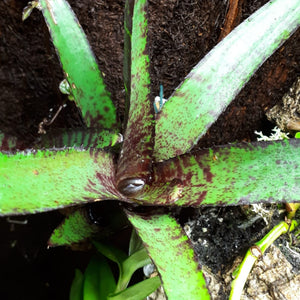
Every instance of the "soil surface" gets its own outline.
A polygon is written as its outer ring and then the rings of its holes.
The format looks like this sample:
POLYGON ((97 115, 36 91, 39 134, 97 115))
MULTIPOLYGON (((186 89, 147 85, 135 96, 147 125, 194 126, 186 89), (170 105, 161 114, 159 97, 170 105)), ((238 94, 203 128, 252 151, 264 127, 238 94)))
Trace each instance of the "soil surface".
MULTIPOLYGON (((22 10, 27 4, 27 0, 5 0, 0 2, 0 131, 16 136, 26 141, 29 145, 38 135, 38 127, 43 118, 50 117, 63 102, 67 101, 67 105, 49 129, 81 127, 82 121, 75 105, 59 92, 58 85, 63 78, 63 74, 41 13, 35 10, 25 22, 21 21, 22 10)), ((232 1, 206 0, 172 0, 168 1, 152 0, 149 4, 149 31, 151 74, 154 97, 159 94, 159 84, 163 85, 166 99, 189 72, 218 42, 227 30, 238 24, 267 2, 266 0, 240 0, 234 22, 228 25, 227 12, 232 1)), ((74 268, 86 265, 87 254, 66 249, 55 249, 47 250, 46 242, 51 232, 62 219, 58 211, 34 216, 26 216, 28 223, 24 225, 8 223, 5 218, 0 219, 1 241, 1 294, 4 299, 67 299, 70 285, 74 272, 74 268)), ((255 130, 268 134, 274 125, 267 120, 265 112, 279 102, 300 73, 300 30, 298 30, 260 69, 199 142, 198 147, 206 147, 238 141, 256 141, 255 130)), ((69 0, 70 3, 87 35, 101 70, 105 74, 104 79, 118 109, 118 118, 123 121, 124 111, 124 91, 122 75, 123 45, 123 16, 124 0, 91 0, 81 1, 69 0)), ((185 210, 179 214, 182 223, 197 217, 203 229, 209 216, 214 220, 223 219, 223 223, 216 228, 214 234, 220 234, 216 247, 226 251, 210 262, 210 269, 222 270, 248 247, 243 241, 252 242, 252 232, 231 231, 235 242, 230 248, 225 240, 221 245, 222 237, 226 233, 220 229, 225 224, 233 229, 230 219, 238 222, 244 215, 235 213, 238 208, 222 208, 222 214, 216 209, 202 213, 203 217, 195 210, 185 210)), ((258 231, 260 236, 264 231, 264 224, 256 223, 253 235, 258 231)))

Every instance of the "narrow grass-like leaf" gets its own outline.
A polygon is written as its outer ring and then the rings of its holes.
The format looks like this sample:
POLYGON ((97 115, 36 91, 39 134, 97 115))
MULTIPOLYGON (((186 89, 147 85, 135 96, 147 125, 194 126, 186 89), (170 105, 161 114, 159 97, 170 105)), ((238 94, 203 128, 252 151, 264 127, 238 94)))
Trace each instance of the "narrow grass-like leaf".
POLYGON ((141 239, 138 235, 135 229, 133 229, 132 232, 129 244, 129 252, 128 250, 129 256, 143 248, 144 248, 143 243, 141 239))
MULTIPOLYGON (((114 292, 119 292, 122 290, 126 288, 129 281, 124 284, 124 277, 123 264, 124 262, 128 257, 123 251, 112 245, 105 244, 97 241, 93 242, 96 248, 100 253, 108 258, 114 262, 117 263, 119 270, 119 276, 116 288, 114 292)), ((130 276, 129 279, 130 281, 130 276)))
POLYGON ((154 156, 158 160, 167 159, 185 153, 193 147, 215 121, 260 66, 298 27, 300 23, 300 5, 299 0, 273 0, 265 5, 236 28, 200 61, 183 82, 173 93, 157 118, 154 156))
POLYGON ((100 242, 99 241, 95 241, 93 242, 96 248, 100 253, 108 258, 119 265, 119 269, 121 265, 127 258, 127 256, 123 251, 112 245, 108 245, 100 242))
POLYGON ((109 265, 104 257, 100 256, 95 256, 97 257, 92 258, 88 265, 84 275, 83 296, 83 300, 92 300, 107 299, 108 294, 112 293, 115 289, 116 285, 112 272, 109 265))
POLYGON ((91 221, 88 221, 86 214, 86 210, 82 208, 78 208, 73 212, 55 229, 50 238, 48 244, 49 246, 53 246, 72 245, 70 244, 81 242, 88 238, 90 238, 94 235, 99 231, 99 227, 97 225, 91 224, 91 221))
POLYGON ((144 188, 145 193, 137 197, 145 203, 153 205, 169 205, 190 206, 211 205, 239 205, 266 202, 270 203, 277 202, 300 202, 300 158, 299 154, 300 144, 300 139, 291 139, 287 140, 267 142, 244 143, 202 150, 191 154, 186 154, 155 165, 154 170, 154 183, 144 188))
MULTIPOLYGON (((152 161, 154 134, 153 107, 151 100, 148 48, 147 43, 147 0, 135 0, 132 23, 131 53, 130 92, 130 104, 128 120, 124 137, 124 141, 120 155, 118 164, 117 177, 117 185, 120 191, 127 195, 135 194, 139 190, 143 188, 143 186, 149 179, 152 161)), ((124 54, 129 55, 128 51, 124 54)))
POLYGON ((81 111, 87 127, 101 127, 109 129, 117 126, 116 117, 116 110, 110 98, 110 94, 106 89, 105 85, 97 64, 86 37, 77 19, 66 0, 40 0, 39 2, 53 41, 59 57, 73 96, 77 105, 81 111))
POLYGON ((118 264, 119 270, 119 277, 117 285, 115 292, 119 292, 125 289, 129 283, 130 280, 134 272, 138 269, 146 265, 147 264, 152 263, 147 253, 145 248, 143 248, 129 256, 129 257, 121 250, 112 245, 108 245, 95 241, 94 240, 94 244, 99 252, 111 260, 118 264))
MULTIPOLYGON (((116 283, 111 269, 107 261, 104 257, 100 257, 101 259, 101 263, 99 272, 100 274, 100 280, 98 288, 99 288, 100 292, 100 297, 97 299, 107 299, 108 295, 114 291, 116 287, 116 283)), ((90 300, 89 298, 86 300, 90 300)))
POLYGON ((85 151, 81 149, 66 149, 59 151, 28 151, 11 155, 0 153, 0 215, 12 214, 34 213, 54 209, 61 208, 69 205, 80 204, 95 200, 113 199, 122 198, 114 186, 114 168, 113 157, 111 154, 98 150, 85 151))
POLYGON ((149 257, 145 248, 143 248, 138 251, 134 253, 125 260, 123 261, 121 265, 119 281, 118 282, 116 292, 123 290, 127 287, 134 272, 140 268, 141 268, 148 264, 152 263, 151 259, 149 257))
POLYGON ((135 252, 126 259, 123 263, 123 268, 126 273, 130 274, 130 278, 134 272, 138 269, 146 265, 151 263, 151 261, 149 257, 145 248, 143 246, 143 248, 135 252))
POLYGON ((170 215, 163 215, 141 216, 128 212, 127 213, 130 221, 136 229, 143 241, 160 274, 163 283, 164 289, 169 299, 193 300, 200 299, 210 299, 208 291, 206 288, 206 283, 194 252, 187 237, 179 224, 170 215))
POLYGON ((83 285, 84 277, 82 273, 79 269, 76 269, 74 279, 73 279, 70 291, 69 300, 83 300, 83 285))
POLYGON ((160 278, 157 275, 156 277, 150 278, 131 286, 124 290, 118 293, 114 294, 108 296, 107 300, 137 300, 146 299, 148 295, 149 295, 157 289, 161 284, 160 278))

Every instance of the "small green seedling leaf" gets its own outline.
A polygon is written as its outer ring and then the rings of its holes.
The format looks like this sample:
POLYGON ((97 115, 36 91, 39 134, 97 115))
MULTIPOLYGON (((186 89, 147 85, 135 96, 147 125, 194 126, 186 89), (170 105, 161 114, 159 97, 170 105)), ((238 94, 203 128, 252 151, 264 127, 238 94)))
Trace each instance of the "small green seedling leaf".
POLYGON ((298 132, 295 134, 295 138, 300 138, 300 132, 298 132))
POLYGON ((62 93, 68 95, 72 94, 71 93, 71 88, 67 80, 65 79, 61 81, 59 85, 59 89, 61 92, 62 93))
POLYGON ((25 21, 31 14, 34 8, 42 9, 41 8, 39 4, 39 1, 32 1, 27 3, 29 4, 25 7, 24 8, 22 14, 22 21, 25 21))
POLYGON ((144 299, 158 288, 161 284, 160 278, 158 276, 151 278, 150 278, 140 282, 118 293, 114 294, 108 296, 107 300, 139 300, 144 299))
POLYGON ((93 243, 98 251, 109 259, 118 264, 119 268, 121 266, 123 262, 127 259, 127 256, 123 251, 112 245, 105 244, 98 241, 94 241, 93 243))
POLYGON ((104 257, 100 256, 95 256, 97 257, 92 258, 88 265, 84 275, 83 296, 83 300, 92 300, 107 299, 108 294, 112 293, 115 289, 116 285, 115 280, 109 265, 104 257))
POLYGON ((119 291, 123 290, 127 287, 134 272, 140 268, 144 267, 146 265, 152 263, 145 248, 143 248, 138 251, 134 253, 125 260, 121 265, 120 271, 120 275, 116 291, 118 292, 119 291))
POLYGON ((84 277, 82 273, 79 269, 76 269, 74 278, 72 282, 70 291, 69 300, 83 300, 83 287, 84 277))
POLYGON ((96 248, 100 253, 108 258, 118 264, 119 270, 119 277, 115 293, 124 290, 127 286, 134 272, 138 269, 152 262, 151 261, 147 253, 145 248, 143 248, 128 257, 124 252, 112 245, 105 244, 97 241, 93 241, 96 248))
POLYGON ((72 92, 72 90, 67 80, 65 79, 61 81, 59 85, 59 89, 61 92, 62 93, 68 95, 68 99, 71 101, 74 101, 75 100, 73 95, 71 94, 72 92))

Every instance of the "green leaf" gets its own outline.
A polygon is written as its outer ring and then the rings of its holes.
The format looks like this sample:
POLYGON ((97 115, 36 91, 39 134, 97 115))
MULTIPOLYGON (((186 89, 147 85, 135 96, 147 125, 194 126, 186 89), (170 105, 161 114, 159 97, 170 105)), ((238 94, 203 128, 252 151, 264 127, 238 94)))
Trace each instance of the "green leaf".
MULTIPOLYGON (((147 0, 136 0, 134 6, 132 24, 131 53, 127 50, 124 55, 131 55, 130 84, 130 105, 127 125, 124 135, 124 140, 118 163, 117 176, 117 183, 118 189, 127 195, 133 194, 142 188, 145 182, 149 180, 149 170, 151 170, 153 148, 154 136, 154 120, 153 107, 151 99, 151 86, 149 70, 149 61, 147 39, 147 25, 148 21, 147 14, 147 0), (130 180, 139 178, 138 186, 130 180)), ((131 2, 127 4, 126 9, 132 5, 131 2)), ((128 84, 128 79, 125 78, 125 83, 128 84)))
POLYGON ((69 300, 83 300, 83 285, 84 277, 82 273, 79 269, 76 269, 74 279, 73 279, 70 291, 69 300))
POLYGON ((125 290, 115 294, 109 295, 107 299, 110 300, 139 300, 144 299, 158 288, 161 284, 161 282, 158 276, 155 277, 147 279, 127 288, 125 290))
POLYGON ((98 241, 93 241, 93 243, 98 251, 103 255, 118 264, 119 268, 120 268, 123 262, 127 259, 127 255, 121 250, 114 246, 110 244, 105 244, 98 241))
POLYGON ((97 241, 93 241, 96 248, 100 253, 108 258, 118 264, 119 270, 119 278, 116 290, 118 292, 126 288, 134 272, 145 265, 151 263, 151 261, 147 253, 145 248, 142 249, 136 252, 132 255, 128 257, 123 251, 119 249, 112 245, 105 244, 97 241))
POLYGON ((122 209, 120 209, 119 204, 115 201, 102 201, 101 203, 93 204, 78 208, 68 209, 69 214, 59 226, 53 232, 48 243, 49 246, 53 246, 72 245, 70 244, 81 242, 87 239, 97 238, 98 239, 104 239, 128 226, 129 222, 122 209))
POLYGON ((300 139, 290 139, 281 141, 244 143, 213 148, 198 151, 193 154, 186 154, 173 159, 155 164, 153 171, 153 183, 144 188, 144 193, 136 197, 140 202, 154 205, 167 205, 190 206, 198 207, 202 205, 240 205, 266 202, 270 203, 287 202, 300 202, 300 158, 299 154, 300 144, 300 139))
POLYGON ((130 221, 136 229, 143 241, 160 274, 163 283, 164 289, 169 299, 180 299, 184 300, 209 299, 209 294, 206 288, 206 283, 194 252, 187 237, 179 224, 173 218, 168 215, 152 215, 147 217, 127 212, 130 221))
POLYGON ((93 242, 96 248, 100 253, 116 263, 117 263, 119 270, 119 277, 117 285, 115 292, 118 292, 126 288, 129 281, 124 282, 123 276, 124 276, 123 266, 123 262, 127 259, 127 256, 123 251, 112 245, 101 243, 97 241, 93 242))
POLYGON ((115 280, 109 265, 104 257, 100 256, 96 256, 91 259, 84 274, 83 298, 83 300, 92 300, 107 299, 108 294, 112 293, 115 289, 116 285, 115 280))
POLYGON ((114 183, 114 164, 112 155, 103 151, 97 150, 86 151, 82 149, 66 149, 58 151, 30 151, 22 152, 12 155, 0 153, 0 215, 9 215, 40 212, 65 207, 70 205, 81 204, 96 200, 122 199, 122 197, 115 188, 114 183))
POLYGON ((237 268, 234 272, 236 277, 231 284, 231 291, 229 299, 231 300, 240 299, 242 294, 245 283, 250 272, 255 262, 263 255, 267 248, 273 244, 273 242, 283 234, 293 231, 298 224, 295 220, 291 220, 290 225, 283 221, 278 224, 267 234, 264 237, 248 250, 242 262, 237 268))
POLYGON ((136 252, 130 256, 125 260, 122 262, 120 270, 120 275, 118 283, 116 290, 117 292, 123 290, 127 287, 134 272, 140 268, 141 268, 146 265, 152 263, 151 259, 149 257, 145 248, 143 248, 136 252))
POLYGON ((191 149, 206 132, 209 127, 216 121, 219 116, 245 85, 254 73, 269 56, 283 44, 298 27, 300 23, 300 9, 299 0, 274 0, 269 2, 238 26, 199 62, 171 96, 164 106, 161 113, 157 116, 155 132, 155 148, 154 155, 157 160, 164 160, 184 153, 191 149))
POLYGON ((39 1, 30 1, 26 7, 24 7, 22 14, 22 21, 25 21, 31 14, 34 8, 39 8, 39 1))
POLYGON ((110 95, 106 88, 94 56, 84 33, 77 19, 66 0, 40 0, 39 2, 53 41, 62 65, 67 80, 71 88, 71 94, 74 96, 76 104, 81 111, 87 127, 101 127, 109 129, 117 126, 116 117, 116 110, 110 98, 110 95))
POLYGON ((298 132, 295 134, 295 138, 300 138, 300 132, 298 132))
POLYGON ((70 245, 74 243, 78 243, 84 241, 85 239, 93 237, 99 230, 99 228, 97 225, 93 225, 87 218, 85 209, 81 208, 82 209, 77 209, 73 212, 55 229, 50 238, 48 244, 50 246, 55 246, 70 245))
POLYGON ((66 245, 70 245, 81 242, 87 239, 91 239, 95 238, 100 239, 104 239, 118 232, 129 225, 129 222, 125 214, 122 209, 121 210, 117 201, 103 201, 82 207, 72 209, 68 209, 68 215, 60 225, 53 232, 47 244, 52 247, 66 245))
POLYGON ((135 229, 133 229, 132 232, 130 239, 129 246, 129 256, 141 249, 145 247, 144 246, 143 243, 141 239, 138 235, 135 229))

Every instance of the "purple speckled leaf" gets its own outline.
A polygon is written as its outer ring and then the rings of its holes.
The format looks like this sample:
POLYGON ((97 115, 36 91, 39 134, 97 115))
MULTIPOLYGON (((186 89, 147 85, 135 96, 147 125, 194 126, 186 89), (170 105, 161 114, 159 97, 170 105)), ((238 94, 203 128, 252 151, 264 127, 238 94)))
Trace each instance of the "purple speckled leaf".
POLYGON ((152 184, 145 187, 144 192, 134 197, 145 204, 160 205, 197 206, 204 205, 236 205, 266 202, 300 202, 300 158, 299 153, 300 139, 290 139, 281 141, 267 142, 244 143, 197 151, 193 154, 187 154, 154 165, 154 180, 152 184))
MULTIPOLYGON (((143 188, 144 184, 150 180, 153 148, 154 130, 154 123, 153 106, 151 100, 148 48, 147 43, 147 0, 137 0, 134 6, 132 22, 131 51, 127 50, 124 55, 131 55, 130 84, 130 105, 127 125, 124 137, 124 141, 118 162, 117 177, 117 185, 119 190, 126 195, 130 196, 143 188)), ((130 8, 133 2, 128 2, 129 15, 130 17, 130 8)), ((126 85, 129 85, 129 79, 125 78, 126 85)), ((125 72, 128 76, 129 71, 125 72)))

